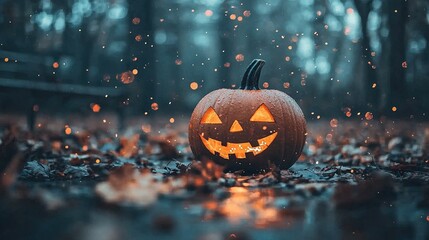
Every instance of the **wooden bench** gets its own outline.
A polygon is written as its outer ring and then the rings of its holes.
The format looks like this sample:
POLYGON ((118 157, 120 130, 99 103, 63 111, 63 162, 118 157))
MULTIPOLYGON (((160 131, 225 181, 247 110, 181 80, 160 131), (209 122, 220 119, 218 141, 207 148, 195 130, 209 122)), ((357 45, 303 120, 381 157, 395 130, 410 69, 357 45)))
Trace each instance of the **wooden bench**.
MULTIPOLYGON (((124 108, 121 103, 126 98, 128 89, 118 84, 118 87, 97 86, 85 85, 85 80, 78 82, 65 79, 58 80, 53 73, 53 63, 56 62, 54 56, 47 56, 24 53, 20 53, 0 50, 0 101, 0 106, 2 113, 10 111, 21 112, 25 112, 27 116, 27 123, 30 130, 34 129, 38 107, 34 108, 36 104, 42 104, 50 98, 54 97, 58 99, 62 102, 66 99, 78 98, 81 99, 93 100, 94 102, 102 104, 104 108, 111 110, 117 113, 119 117, 120 128, 124 117, 124 108)), ((54 111, 48 107, 47 111, 54 111)), ((84 107, 89 108, 86 104, 84 107)))

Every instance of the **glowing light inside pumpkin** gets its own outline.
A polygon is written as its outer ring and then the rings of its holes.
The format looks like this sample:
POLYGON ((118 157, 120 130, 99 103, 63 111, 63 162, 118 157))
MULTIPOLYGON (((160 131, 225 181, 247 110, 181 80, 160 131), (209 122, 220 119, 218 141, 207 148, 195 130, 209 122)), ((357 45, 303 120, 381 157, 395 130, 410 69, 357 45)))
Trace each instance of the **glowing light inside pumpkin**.
POLYGON ((268 108, 265 104, 262 104, 255 112, 253 116, 251 117, 250 121, 263 122, 275 122, 274 119, 274 118, 268 108))
POLYGON ((217 113, 216 113, 212 107, 209 107, 205 113, 204 114, 202 118, 200 123, 203 124, 221 124, 222 122, 219 117, 217 113))
POLYGON ((246 159, 246 153, 252 153, 256 156, 266 150, 271 144, 277 136, 277 131, 263 138, 257 140, 259 145, 254 147, 248 142, 240 143, 233 143, 227 142, 227 146, 223 146, 221 141, 216 140, 211 138, 205 139, 201 133, 200 137, 206 148, 214 155, 215 153, 219 153, 219 156, 225 159, 229 159, 229 155, 234 155, 238 159, 246 159))
POLYGON ((238 132, 243 131, 243 128, 242 127, 236 119, 231 126, 230 131, 231 132, 238 132))

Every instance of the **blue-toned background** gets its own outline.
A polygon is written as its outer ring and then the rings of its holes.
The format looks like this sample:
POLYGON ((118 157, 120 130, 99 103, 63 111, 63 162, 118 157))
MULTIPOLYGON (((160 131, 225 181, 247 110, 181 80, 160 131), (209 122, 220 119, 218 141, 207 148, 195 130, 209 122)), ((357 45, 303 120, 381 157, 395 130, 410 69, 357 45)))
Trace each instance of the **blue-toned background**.
POLYGON ((203 95, 222 87, 237 87, 247 65, 256 57, 268 61, 262 73, 261 87, 281 90, 295 98, 310 119, 329 117, 361 118, 365 113, 411 118, 426 118, 429 101, 426 92, 429 86, 428 76, 429 2, 422 0, 407 1, 357 0, 328 0, 324 1, 304 0, 229 1, 217 0, 161 0, 157 1, 119 0, 18 1, 4 0, 0 3, 0 89, 1 107, 4 111, 25 112, 29 104, 42 112, 74 111, 91 114, 97 104, 101 112, 120 108, 124 115, 134 115, 179 112, 189 113, 203 95), (55 91, 59 84, 63 87, 61 91, 55 91))

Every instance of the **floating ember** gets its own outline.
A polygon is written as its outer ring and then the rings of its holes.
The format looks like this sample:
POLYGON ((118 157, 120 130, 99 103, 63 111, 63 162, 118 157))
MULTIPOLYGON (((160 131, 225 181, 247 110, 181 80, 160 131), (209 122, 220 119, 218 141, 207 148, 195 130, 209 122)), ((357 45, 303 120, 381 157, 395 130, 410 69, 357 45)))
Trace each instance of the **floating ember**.
POLYGON ((130 71, 128 71, 121 73, 116 76, 117 80, 121 81, 124 84, 128 84, 132 83, 135 79, 135 75, 130 71))

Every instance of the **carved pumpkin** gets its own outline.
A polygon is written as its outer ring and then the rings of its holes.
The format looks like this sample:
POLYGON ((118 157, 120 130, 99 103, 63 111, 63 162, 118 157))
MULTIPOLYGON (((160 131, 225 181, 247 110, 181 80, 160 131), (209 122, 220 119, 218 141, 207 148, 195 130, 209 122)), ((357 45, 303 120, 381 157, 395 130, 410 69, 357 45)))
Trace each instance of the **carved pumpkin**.
POLYGON ((234 170, 241 169, 245 170, 258 171, 266 169, 273 163, 284 170, 295 163, 302 151, 305 141, 306 125, 303 113, 295 101, 285 93, 277 90, 260 90, 258 84, 261 70, 266 61, 255 59, 248 67, 243 77, 240 89, 219 89, 208 94, 198 103, 191 116, 189 128, 189 136, 190 146, 196 158, 201 159, 210 159, 219 164, 224 165, 234 170))

